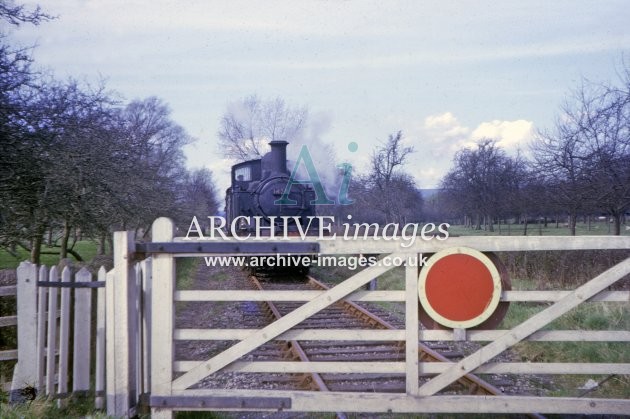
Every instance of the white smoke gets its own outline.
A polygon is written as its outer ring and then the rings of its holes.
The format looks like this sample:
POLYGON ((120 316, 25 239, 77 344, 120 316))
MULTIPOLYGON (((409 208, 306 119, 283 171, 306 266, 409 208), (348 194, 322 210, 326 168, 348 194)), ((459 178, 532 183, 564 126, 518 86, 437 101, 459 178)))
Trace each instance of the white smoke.
MULTIPOLYGON (((341 170, 337 167, 336 154, 333 147, 322 140, 323 135, 330 129, 332 117, 327 113, 319 112, 309 116, 306 126, 302 129, 298 136, 292 139, 286 139, 290 142, 287 148, 287 168, 291 173, 294 168, 303 146, 306 146, 329 199, 335 200, 342 180, 341 170)), ((303 161, 298 168, 298 179, 310 179, 303 161)))
MULTIPOLYGON (((329 199, 335 199, 343 177, 342 170, 337 167, 336 154, 333 147, 321 139, 329 131, 332 119, 330 114, 325 112, 309 113, 307 108, 288 104, 282 98, 264 99, 251 95, 240 100, 229 103, 223 121, 228 121, 227 130, 231 137, 235 139, 234 144, 229 141, 221 143, 221 151, 233 164, 243 161, 259 158, 270 151, 269 142, 273 140, 287 141, 287 170, 291 173, 295 166, 303 146, 306 146, 320 180, 324 187, 329 199), (238 135, 247 135, 247 138, 239 138, 238 135)), ((311 180, 303 160, 301 161, 297 173, 297 180, 311 180)))

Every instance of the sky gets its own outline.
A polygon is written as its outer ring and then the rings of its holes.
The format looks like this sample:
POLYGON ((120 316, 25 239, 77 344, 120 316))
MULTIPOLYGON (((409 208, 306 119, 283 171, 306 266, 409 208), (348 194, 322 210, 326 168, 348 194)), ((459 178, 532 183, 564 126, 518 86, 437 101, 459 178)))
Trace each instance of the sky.
POLYGON ((528 144, 538 130, 551 128, 565 98, 585 79, 600 82, 615 81, 624 61, 630 59, 630 8, 627 1, 279 1, 251 2, 240 1, 88 0, 43 0, 36 2, 59 19, 35 27, 3 28, 19 45, 37 45, 32 53, 38 66, 48 69, 58 78, 74 77, 94 84, 103 79, 126 100, 157 96, 169 104, 175 121, 197 140, 185 149, 189 167, 210 167, 222 191, 228 186, 230 161, 223 158, 216 142, 220 119, 230 103, 253 94, 265 99, 282 98, 290 105, 308 107, 317 140, 334 148, 339 160, 365 171, 371 151, 400 129, 414 150, 405 168, 422 188, 435 188, 451 165, 454 152, 484 137, 493 138, 511 154, 528 152, 528 144), (357 142, 359 149, 353 154, 347 149, 350 142, 357 142))

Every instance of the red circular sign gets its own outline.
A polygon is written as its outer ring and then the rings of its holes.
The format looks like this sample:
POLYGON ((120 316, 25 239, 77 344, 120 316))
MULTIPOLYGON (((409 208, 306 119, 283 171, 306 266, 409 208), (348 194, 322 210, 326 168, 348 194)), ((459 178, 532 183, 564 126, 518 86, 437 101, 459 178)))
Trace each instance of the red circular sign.
POLYGON ((452 254, 437 261, 428 273, 425 285, 427 299, 434 311, 443 317, 453 321, 468 321, 480 316, 486 309, 492 300, 494 287, 494 281, 491 273, 488 269, 478 258, 465 254, 452 254))
POLYGON ((480 325, 490 318, 496 310, 500 300, 502 284, 501 276, 494 262, 487 256, 477 250, 465 247, 455 247, 441 250, 429 258, 427 264, 421 268, 419 277, 418 290, 421 306, 425 313, 434 321, 443 326, 455 328, 470 328, 480 325))

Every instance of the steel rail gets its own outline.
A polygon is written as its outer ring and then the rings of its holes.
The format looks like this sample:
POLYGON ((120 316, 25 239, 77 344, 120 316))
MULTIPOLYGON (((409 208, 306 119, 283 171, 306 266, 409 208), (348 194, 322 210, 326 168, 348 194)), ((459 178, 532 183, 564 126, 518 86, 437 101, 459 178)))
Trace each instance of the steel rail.
MULTIPOLYGON (((341 303, 345 310, 361 319, 374 327, 392 330, 396 329, 393 325, 351 301, 344 299, 337 303, 341 303)), ((457 381, 469 389, 469 394, 492 395, 498 395, 502 394, 501 390, 489 383, 472 374, 468 374, 457 381)), ((425 344, 418 342, 418 350, 422 360, 430 362, 450 362, 447 358, 425 344)), ((329 290, 328 286, 312 277, 308 275, 309 284, 317 288, 324 290, 329 290)))
MULTIPOLYGON (((358 317, 374 327, 391 330, 397 329, 392 324, 347 299, 343 299, 337 302, 342 305, 348 312, 358 317)), ((456 381, 469 389, 469 394, 486 395, 502 395, 503 393, 497 388, 491 384, 473 374, 467 374, 456 381)), ((418 351, 422 360, 430 362, 451 362, 443 355, 426 345, 418 342, 418 351)), ((331 288, 308 274, 308 283, 317 289, 326 290, 331 288)), ((527 416, 534 418, 545 418, 541 414, 531 413, 527 416)))
MULTIPOLYGON (((306 380, 310 387, 325 392, 331 391, 325 383, 320 374, 315 372, 311 372, 306 375, 310 376, 310 380, 306 380)), ((289 351, 302 362, 310 362, 310 361, 304 350, 297 340, 292 340, 287 343, 289 351)), ((265 306, 266 305, 271 316, 277 320, 281 318, 282 315, 274 303, 270 301, 264 301, 265 306)), ((250 279, 256 288, 260 290, 264 290, 262 285, 255 276, 250 276, 250 279)), ((336 412, 337 417, 340 419, 348 419, 344 412, 336 412)))

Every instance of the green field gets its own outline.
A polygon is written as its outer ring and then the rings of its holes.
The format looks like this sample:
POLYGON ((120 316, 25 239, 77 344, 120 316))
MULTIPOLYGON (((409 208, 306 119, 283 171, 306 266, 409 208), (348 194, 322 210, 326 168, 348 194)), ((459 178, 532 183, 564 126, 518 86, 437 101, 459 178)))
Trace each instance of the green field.
MULTIPOLYGON (((582 362, 605 363, 630 363, 630 351, 626 342, 521 342, 513 347, 512 351, 518 358, 514 362, 582 362)), ((543 330, 630 330, 630 304, 621 302, 609 303, 583 303, 547 325, 543 330)), ((599 383, 606 379, 599 388, 589 393, 589 397, 630 398, 630 376, 618 375, 612 377, 593 375, 565 375, 553 377, 557 388, 551 393, 556 396, 580 396, 583 391, 578 389, 590 378, 599 383)), ((512 302, 505 318, 499 327, 501 329, 513 328, 551 305, 553 303, 534 303, 512 302)), ((522 290, 533 290, 537 288, 533 280, 512 280, 512 288, 522 290)))
MULTIPOLYGON (((503 236, 523 236, 525 231, 523 224, 502 224, 499 229, 499 225, 495 224, 494 231, 481 230, 477 230, 459 225, 452 225, 449 229, 449 234, 453 236, 481 235, 486 236, 500 235, 503 236)), ((555 223, 548 223, 547 228, 542 224, 528 224, 527 231, 527 236, 570 236, 570 229, 561 223, 557 229, 555 223)), ((592 222, 589 228, 588 223, 579 222, 576 226, 576 235, 611 235, 613 230, 613 224, 602 221, 592 222)), ((621 235, 626 236, 630 236, 630 226, 621 225, 621 235)))
MULTIPOLYGON (((30 256, 28 252, 22 248, 18 248, 16 252, 17 257, 13 255, 4 249, 0 249, 0 269, 13 269, 17 267, 21 261, 29 260, 30 256)), ((90 261, 97 253, 97 245, 94 241, 88 240, 76 242, 74 249, 82 258, 86 262, 90 261)), ((42 253, 56 253, 54 254, 41 254, 41 264, 49 266, 55 265, 59 263, 59 247, 54 247, 42 246, 42 253)), ((69 253, 68 257, 75 260, 69 253)))

